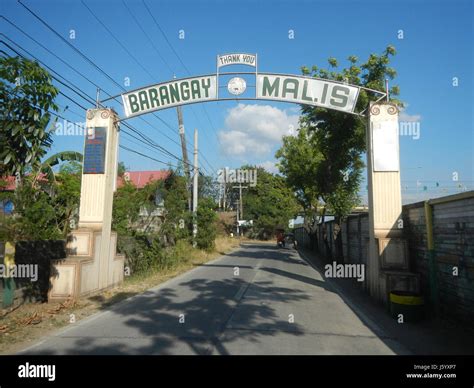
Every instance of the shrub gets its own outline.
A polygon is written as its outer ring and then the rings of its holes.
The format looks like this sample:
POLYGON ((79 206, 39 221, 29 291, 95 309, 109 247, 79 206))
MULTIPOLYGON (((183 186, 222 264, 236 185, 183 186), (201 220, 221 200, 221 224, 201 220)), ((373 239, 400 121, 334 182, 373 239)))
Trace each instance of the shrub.
POLYGON ((213 200, 208 198, 204 198, 199 201, 197 212, 197 223, 198 229, 196 239, 197 247, 208 251, 212 251, 215 246, 215 240, 217 233, 217 215, 214 210, 215 204, 213 200))

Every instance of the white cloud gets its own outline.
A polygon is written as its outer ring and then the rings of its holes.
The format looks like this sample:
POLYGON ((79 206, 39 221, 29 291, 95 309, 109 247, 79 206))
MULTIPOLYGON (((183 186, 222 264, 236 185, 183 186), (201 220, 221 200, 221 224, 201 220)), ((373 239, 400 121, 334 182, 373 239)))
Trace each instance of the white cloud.
POLYGON ((401 111, 399 115, 399 121, 406 122, 420 122, 421 120, 421 115, 417 114, 411 115, 404 112, 406 111, 401 111))
POLYGON ((236 107, 229 109, 225 122, 225 129, 219 132, 219 139, 225 154, 242 157, 249 156, 266 156, 272 151, 273 147, 281 142, 282 136, 295 132, 298 126, 298 115, 267 105, 254 105, 238 104, 236 107))
POLYGON ((258 167, 262 167, 263 168, 268 172, 275 174, 279 174, 279 170, 274 161, 267 161, 257 164, 258 167))

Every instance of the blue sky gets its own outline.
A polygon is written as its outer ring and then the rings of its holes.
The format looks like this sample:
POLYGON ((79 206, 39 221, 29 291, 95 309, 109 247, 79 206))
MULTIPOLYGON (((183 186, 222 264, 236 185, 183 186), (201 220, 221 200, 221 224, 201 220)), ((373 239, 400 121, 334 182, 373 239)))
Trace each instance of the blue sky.
MULTIPOLYGON (((400 136, 402 188, 404 203, 474 188, 473 61, 473 7, 471 1, 317 1, 145 1, 172 45, 192 75, 215 73, 215 56, 220 53, 237 52, 258 53, 259 71, 299 74, 301 65, 326 66, 327 57, 336 57, 342 65, 350 54, 365 60, 371 52, 380 54, 389 43, 398 50, 392 64, 399 74, 393 83, 400 85, 402 100, 408 104, 401 119, 418 121, 420 126, 419 140, 409 136, 400 136), (458 87, 453 86, 453 77, 458 77, 458 87), (289 30, 294 30, 294 39, 289 39, 289 30), (179 39, 180 30, 185 32, 184 39, 179 39), (398 39, 399 30, 403 30, 403 39, 398 39), (452 181, 455 172, 460 181, 452 181)), ((80 1, 52 1, 26 0, 23 2, 123 86, 125 77, 130 77, 130 89, 188 75, 147 12, 141 0, 127 1, 128 11, 121 1, 83 0, 152 76, 143 70, 94 18, 80 1), (130 15, 129 9, 152 39, 154 48, 130 15), (75 34, 75 39, 70 39, 71 29, 75 34), (159 57, 156 47, 167 64, 159 57)), ((200 149, 213 169, 239 166, 243 163, 257 163, 272 168, 274 151, 279 147, 281 135, 297 122, 299 106, 290 104, 266 102, 230 101, 183 106, 187 139, 191 144, 193 127, 200 130, 200 149)), ((0 5, 2 14, 104 89, 113 94, 120 94, 119 89, 85 61, 15 1, 3 0, 0 5)), ((95 96, 96 88, 5 22, 0 20, 1 31, 91 96, 95 96)), ((161 133, 178 142, 176 110, 170 109, 156 114, 172 127, 169 128, 151 114, 143 117, 156 128, 150 127, 138 118, 132 119, 130 123, 176 155, 180 155, 180 147, 161 133)), ((133 170, 161 169, 163 165, 122 150, 119 157, 133 170)), ((82 150, 84 140, 79 136, 56 136, 52 153, 61 150, 82 150)), ((62 97, 57 100, 62 107, 70 106, 62 115, 74 122, 84 122, 84 111, 62 97)), ((121 144, 162 160, 175 162, 168 157, 131 142, 127 136, 122 136, 121 144)), ((114 107, 122 117, 122 107, 115 103, 114 107)), ((79 102, 86 103, 64 89, 79 102)))

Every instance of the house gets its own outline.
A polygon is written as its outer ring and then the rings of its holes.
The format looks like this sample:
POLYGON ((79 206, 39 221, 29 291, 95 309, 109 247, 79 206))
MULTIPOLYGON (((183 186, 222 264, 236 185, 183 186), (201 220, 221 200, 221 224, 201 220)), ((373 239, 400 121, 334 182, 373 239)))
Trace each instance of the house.
POLYGON ((140 189, 152 181, 163 180, 167 179, 171 173, 169 170, 158 170, 154 171, 128 171, 123 174, 124 175, 117 178, 117 188, 121 187, 127 182, 131 182, 136 187, 140 189))
MULTIPOLYGON (((139 220, 135 223, 135 227, 139 230, 144 231, 158 231, 162 222, 162 219, 164 207, 164 200, 161 193, 157 192, 155 196, 155 205, 153 208, 141 207, 139 215, 139 220)), ((117 188, 123 187, 126 182, 132 183, 137 189, 142 189, 149 183, 156 181, 168 179, 172 171, 166 170, 158 170, 156 171, 128 171, 117 178, 117 188)))
MULTIPOLYGON (((126 182, 130 182, 138 189, 142 189, 150 182, 167 179, 171 173, 169 170, 157 170, 153 171, 127 171, 121 176, 117 176, 117 188, 122 187, 126 182)), ((162 196, 158 192, 155 198, 156 209, 148 209, 142 208, 140 212, 140 217, 147 219, 150 217, 162 216, 162 211, 164 204, 162 196)), ((0 185, 0 191, 14 191, 16 187, 15 176, 10 176, 2 179, 4 185, 0 185)), ((0 202, 0 213, 7 214, 11 214, 13 211, 13 202, 6 200, 0 202)), ((40 180, 44 180, 44 178, 40 176, 40 180)))

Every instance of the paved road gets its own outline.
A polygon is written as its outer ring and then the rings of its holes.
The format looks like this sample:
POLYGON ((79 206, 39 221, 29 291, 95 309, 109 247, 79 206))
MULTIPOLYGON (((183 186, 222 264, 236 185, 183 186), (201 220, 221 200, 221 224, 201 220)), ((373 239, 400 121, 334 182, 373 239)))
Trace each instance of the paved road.
POLYGON ((248 244, 234 252, 184 274, 142 294, 122 302, 112 308, 72 325, 25 351, 29 354, 400 354, 404 349, 395 341, 387 337, 353 306, 348 305, 330 284, 292 249, 279 249, 269 244, 248 244), (234 273, 238 266, 239 274, 234 273))

